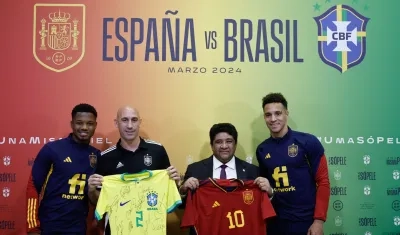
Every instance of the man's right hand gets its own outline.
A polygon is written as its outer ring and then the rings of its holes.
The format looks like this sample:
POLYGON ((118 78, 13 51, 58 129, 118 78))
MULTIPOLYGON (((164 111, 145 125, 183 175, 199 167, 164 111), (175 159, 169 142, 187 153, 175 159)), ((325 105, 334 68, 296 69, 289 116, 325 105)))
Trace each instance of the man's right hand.
POLYGON ((103 176, 96 174, 94 174, 90 176, 88 180, 89 187, 89 191, 93 191, 96 190, 97 187, 102 185, 103 180, 103 176))
POLYGON ((184 183, 180 189, 180 193, 182 194, 186 194, 188 190, 189 189, 194 190, 198 188, 199 187, 199 183, 198 179, 194 178, 195 177, 191 177, 187 179, 184 183))

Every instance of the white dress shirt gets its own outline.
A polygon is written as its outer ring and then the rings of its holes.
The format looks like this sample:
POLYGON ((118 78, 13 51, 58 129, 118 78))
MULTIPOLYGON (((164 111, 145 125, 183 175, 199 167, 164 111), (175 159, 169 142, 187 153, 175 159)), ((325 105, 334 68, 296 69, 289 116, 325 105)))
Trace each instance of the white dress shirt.
MULTIPOLYGON (((230 179, 237 178, 237 176, 235 160, 236 157, 234 156, 230 161, 225 164, 227 167, 225 168, 227 179, 230 179)), ((224 164, 218 160, 214 155, 213 157, 213 178, 218 179, 220 178, 221 168, 220 166, 224 164)))

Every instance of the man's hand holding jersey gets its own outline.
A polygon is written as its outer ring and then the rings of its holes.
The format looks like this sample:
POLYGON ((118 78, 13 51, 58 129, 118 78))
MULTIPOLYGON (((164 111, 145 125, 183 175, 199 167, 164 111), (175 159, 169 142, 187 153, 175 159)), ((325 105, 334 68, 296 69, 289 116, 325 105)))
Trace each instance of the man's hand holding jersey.
POLYGON ((171 166, 166 169, 168 172, 168 176, 169 174, 170 179, 173 179, 178 185, 180 182, 180 178, 181 180, 179 173, 175 167, 173 166, 171 166))
POLYGON ((96 188, 102 185, 103 180, 103 176, 102 176, 98 174, 94 174, 90 176, 88 180, 89 186, 89 191, 93 191, 97 189, 96 188))
POLYGON ((259 177, 254 180, 254 184, 257 184, 261 190, 267 192, 269 197, 271 198, 273 195, 273 190, 268 180, 269 179, 267 179, 263 177, 259 177))
POLYGON ((103 176, 102 176, 98 174, 94 174, 90 176, 88 180, 88 194, 90 202, 94 205, 96 206, 99 195, 99 190, 98 192, 97 188, 101 187, 103 180, 103 176))
POLYGON ((187 193, 188 189, 193 190, 197 189, 199 187, 199 183, 198 179, 194 178, 195 177, 191 177, 187 179, 179 189, 179 191, 181 195, 185 195, 187 193))

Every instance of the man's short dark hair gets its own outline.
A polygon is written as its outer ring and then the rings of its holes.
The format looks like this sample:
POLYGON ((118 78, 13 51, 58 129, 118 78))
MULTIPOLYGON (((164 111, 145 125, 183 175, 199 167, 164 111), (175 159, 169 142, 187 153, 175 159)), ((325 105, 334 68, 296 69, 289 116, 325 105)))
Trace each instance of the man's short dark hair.
POLYGON ((238 133, 235 127, 235 126, 230 123, 217 123, 219 124, 214 124, 211 128, 209 132, 210 140, 210 144, 212 145, 216 135, 223 132, 227 133, 232 136, 235 142, 236 143, 237 143, 238 133))
POLYGON ((95 117, 96 119, 97 117, 97 112, 96 110, 92 105, 84 103, 82 103, 77 105, 73 108, 71 114, 73 120, 74 118, 78 112, 92 113, 95 117))
POLYGON ((288 108, 288 104, 287 101, 284 96, 280 93, 269 93, 269 94, 263 97, 262 100, 262 107, 264 110, 265 105, 272 103, 281 103, 286 109, 288 108))

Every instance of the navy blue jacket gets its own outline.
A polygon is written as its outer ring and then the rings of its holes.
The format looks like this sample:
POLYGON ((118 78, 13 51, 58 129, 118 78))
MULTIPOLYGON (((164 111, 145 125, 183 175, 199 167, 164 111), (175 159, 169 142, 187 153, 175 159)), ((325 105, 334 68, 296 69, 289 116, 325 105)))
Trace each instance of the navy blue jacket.
POLYGON ((27 188, 27 232, 37 232, 41 231, 44 234, 54 234, 58 233, 67 234, 71 233, 80 234, 86 234, 86 221, 88 213, 87 181, 90 175, 94 173, 97 159, 100 154, 99 150, 87 144, 79 144, 72 139, 72 133, 66 138, 47 143, 42 147, 35 159, 32 169, 27 188))
POLYGON ((257 147, 256 152, 257 159, 259 163, 260 175, 268 179, 275 192, 272 203, 277 214, 278 218, 294 221, 308 221, 313 220, 316 201, 317 184, 315 180, 317 172, 321 159, 324 155, 324 148, 318 139, 313 135, 306 133, 294 131, 289 128, 288 133, 281 138, 269 138, 264 141, 257 147))

